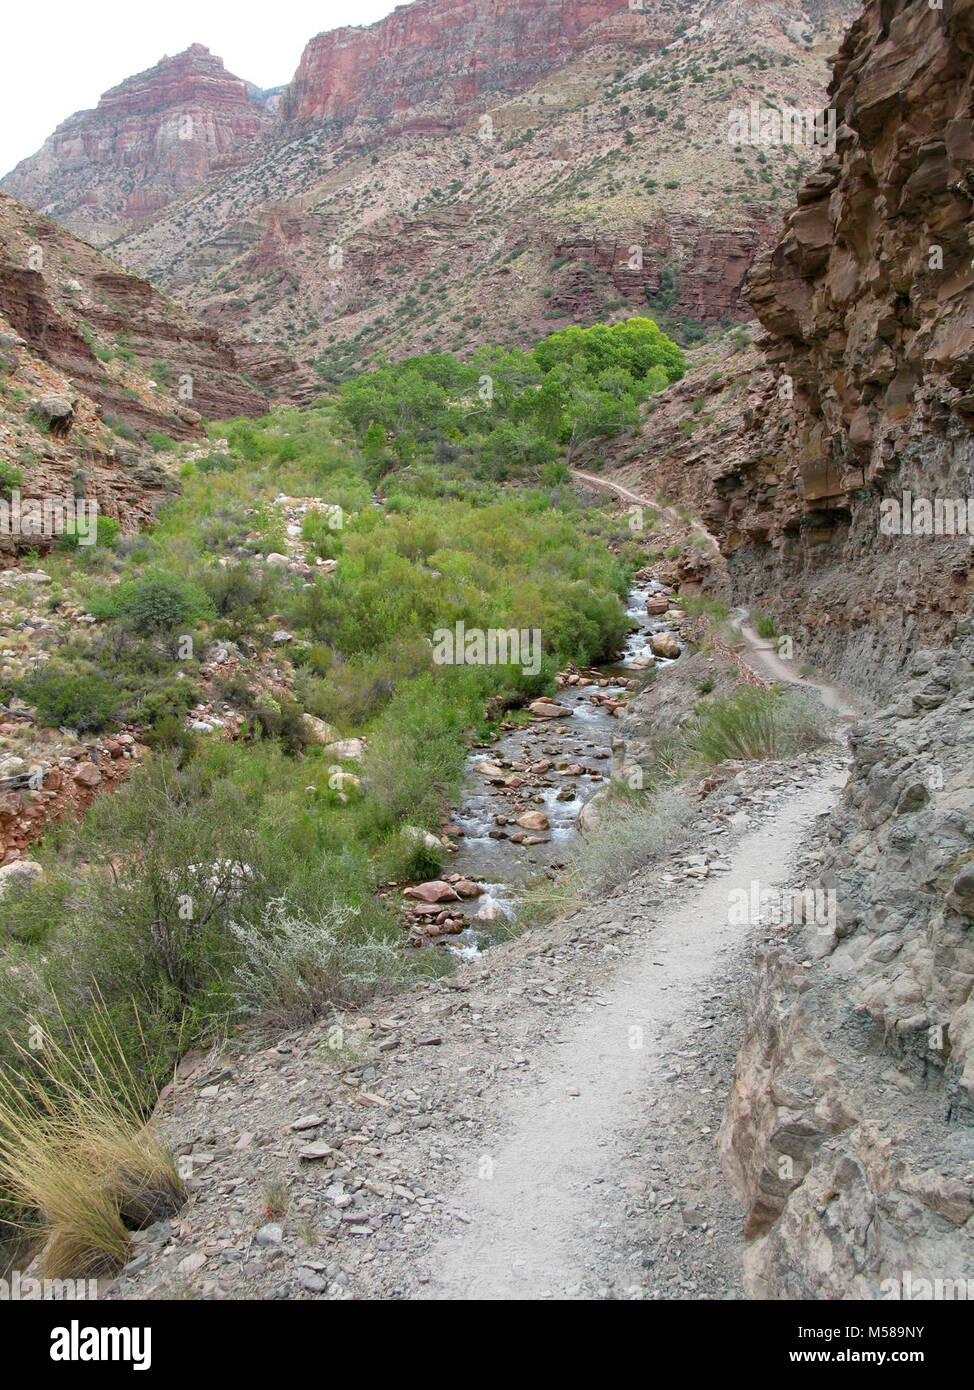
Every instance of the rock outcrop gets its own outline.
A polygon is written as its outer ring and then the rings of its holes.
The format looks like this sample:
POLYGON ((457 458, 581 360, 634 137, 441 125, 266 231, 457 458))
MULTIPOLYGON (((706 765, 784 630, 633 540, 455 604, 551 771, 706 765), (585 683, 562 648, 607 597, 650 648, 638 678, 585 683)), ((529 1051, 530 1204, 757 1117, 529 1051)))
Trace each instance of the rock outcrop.
POLYGON ((0 193, 0 312, 34 355, 64 374, 72 388, 88 395, 110 420, 140 434, 156 433, 182 438, 201 433, 200 418, 266 414, 267 398, 245 379, 234 355, 215 329, 202 323, 140 277, 127 272, 53 222, 34 213, 14 199, 0 193))
POLYGON ((180 193, 245 158, 245 147, 274 122, 274 112, 241 80, 225 71, 222 61, 200 43, 105 92, 95 109, 77 113, 61 124, 37 154, 21 162, 4 181, 4 190, 64 223, 77 234, 97 245, 107 244, 127 222, 142 219, 172 202, 180 193))
POLYGON ((460 125, 472 112, 484 110, 484 102, 527 87, 577 53, 579 39, 597 23, 613 18, 637 42, 649 48, 662 47, 677 26, 674 18, 651 33, 638 11, 620 6, 619 0, 567 0, 555 7, 542 0, 495 0, 486 8, 476 0, 415 0, 367 28, 347 27, 320 34, 307 45, 294 78, 283 94, 280 113, 286 125, 332 120, 344 125, 362 116, 399 127, 443 131, 460 125))
POLYGON ((968 1298, 974 1188, 974 773, 965 752, 974 722, 974 619, 967 619, 946 653, 915 652, 909 681, 895 703, 852 729, 853 769, 842 799, 821 830, 819 847, 803 866, 816 901, 827 908, 793 930, 791 943, 759 958, 746 1032, 720 1137, 725 1170, 746 1204, 746 1283, 754 1296, 800 1298, 968 1298))
POLYGON ((655 480, 703 514, 728 560, 733 589, 769 616, 801 654, 880 698, 893 690, 916 646, 948 643, 972 601, 974 467, 974 273, 969 229, 974 198, 974 6, 958 3, 940 11, 920 0, 872 1, 849 31, 837 58, 829 98, 836 117, 836 149, 802 185, 777 245, 751 272, 744 291, 765 330, 752 353, 701 355, 707 366, 659 399, 639 445, 655 480), (684 419, 690 399, 696 419, 684 419))
POLYGON ((747 293, 766 331, 753 345, 743 329, 726 353, 727 374, 713 380, 713 350, 695 375, 658 401, 638 449, 667 448, 656 478, 683 500, 700 506, 728 562, 730 591, 745 594, 805 653, 884 706, 851 729, 852 775, 836 809, 820 826, 795 886, 806 907, 760 960, 721 1139, 723 1167, 745 1203, 746 1287, 754 1296, 781 1298, 968 1298, 974 1205, 974 777, 966 751, 974 721, 974 620, 972 610, 974 451, 974 286, 969 229, 974 198, 974 2, 933 9, 923 0, 871 0, 841 46, 829 95, 836 114, 836 150, 802 186, 777 247, 752 272, 747 293), (694 424, 675 433, 680 408, 694 424))
MULTIPOLYGON (((0 504, 0 593, 11 596, 6 584, 19 582, 6 568, 25 555, 47 552, 57 538, 32 522, 23 526, 10 524, 7 510, 18 492, 21 499, 56 499, 80 501, 131 535, 153 521, 162 503, 181 487, 178 478, 161 466, 154 450, 104 408, 103 401, 94 399, 35 349, 12 326, 0 310, 0 504), (112 428, 113 420, 124 432, 112 428)), ((196 434, 160 402, 158 413, 145 419, 161 432, 170 424, 196 434)), ((4 629, 0 638, 4 663, 20 640, 4 629)), ((137 369, 131 369, 128 380, 141 381, 137 369)), ((34 574, 37 583, 46 583, 46 575, 34 574)), ((39 616, 37 625, 44 628, 47 620, 39 616)), ((151 391, 141 378, 146 396, 151 391)), ((24 625, 21 614, 14 624, 24 625)))

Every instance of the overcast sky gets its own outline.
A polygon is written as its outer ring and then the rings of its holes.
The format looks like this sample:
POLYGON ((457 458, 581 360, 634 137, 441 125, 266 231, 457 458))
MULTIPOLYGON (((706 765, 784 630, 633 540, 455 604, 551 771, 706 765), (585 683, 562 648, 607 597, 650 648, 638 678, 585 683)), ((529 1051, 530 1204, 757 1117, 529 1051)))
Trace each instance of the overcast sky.
POLYGON ((273 0, 260 6, 220 0, 169 0, 147 5, 131 0, 49 0, 43 5, 26 0, 5 4, 0 55, 0 175, 7 173, 23 158, 34 153, 60 122, 76 111, 95 106, 100 95, 129 76, 152 66, 166 54, 173 55, 198 42, 206 45, 235 74, 264 88, 282 85, 292 77, 305 44, 315 34, 347 24, 370 24, 396 8, 395 0, 273 0))

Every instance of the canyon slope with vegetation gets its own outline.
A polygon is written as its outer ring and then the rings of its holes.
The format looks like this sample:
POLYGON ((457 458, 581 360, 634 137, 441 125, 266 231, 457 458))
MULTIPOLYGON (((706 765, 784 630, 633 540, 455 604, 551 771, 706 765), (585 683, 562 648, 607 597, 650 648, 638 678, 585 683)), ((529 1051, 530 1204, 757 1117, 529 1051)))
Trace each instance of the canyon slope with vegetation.
POLYGON ((57 218, 172 294, 254 355, 286 353, 315 366, 319 382, 336 381, 380 354, 395 357, 436 349, 463 352, 492 341, 528 348, 553 328, 643 314, 668 315, 682 336, 747 316, 739 289, 756 252, 767 246, 817 152, 798 145, 773 160, 758 146, 728 143, 728 110, 750 104, 820 108, 830 55, 855 7, 838 0, 799 5, 733 0, 643 0, 634 8, 615 0, 572 0, 554 7, 541 0, 492 6, 489 22, 474 3, 420 0, 366 29, 339 30, 312 38, 274 116, 200 46, 120 85, 92 113, 78 113, 3 182, 7 191, 57 218))
POLYGON ((90 132, 132 121, 171 71, 229 114, 208 127, 213 159, 156 168, 142 144, 133 187, 118 190, 104 161, 93 200, 55 209, 234 336, 268 339, 250 356, 43 217, 0 198, 0 437, 20 451, 0 487, 65 485, 88 456, 107 521, 91 545, 8 547, 0 667, 0 1047, 0 1215, 48 1273, 99 1273, 109 1297, 901 1298, 913 1280, 968 1282, 974 1196, 974 772, 974 634, 969 533, 929 534, 911 500, 968 500, 972 489, 974 1, 868 0, 838 45, 827 99, 836 115, 836 149, 814 163, 787 147, 733 152, 723 139, 727 110, 753 96, 813 106, 839 6, 652 5, 503 6, 485 31, 472 7, 422 0, 373 27, 314 38, 279 102, 236 83, 202 50, 125 84, 16 171, 19 195, 49 206, 52 180, 90 132), (505 917, 484 874, 467 873, 463 807, 489 804, 480 852, 542 851, 505 917), (439 663, 435 635, 458 627, 542 634, 538 664, 439 663), (164 318, 211 382, 209 421, 183 409, 156 357, 164 318), (235 364, 297 387, 297 403, 268 405, 235 364), (553 844, 556 806, 584 799, 578 833, 553 844), (634 598, 656 626, 627 666, 634 598), (801 900, 791 917, 753 903, 765 888, 801 900), (618 247, 649 252, 625 280, 618 247), (70 419, 41 403, 74 388, 70 419), (397 102, 384 79, 396 61, 404 74, 397 102), (890 527, 891 502, 921 521, 890 527))

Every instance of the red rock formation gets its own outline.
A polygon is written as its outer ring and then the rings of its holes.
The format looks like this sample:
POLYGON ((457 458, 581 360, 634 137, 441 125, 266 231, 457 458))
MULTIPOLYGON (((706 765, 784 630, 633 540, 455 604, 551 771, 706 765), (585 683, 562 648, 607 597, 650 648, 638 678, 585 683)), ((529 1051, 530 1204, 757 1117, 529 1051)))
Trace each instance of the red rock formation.
POLYGON ((755 265, 745 292, 765 329, 758 355, 737 367, 736 404, 743 431, 710 403, 710 393, 724 391, 728 374, 683 383, 669 395, 677 405, 695 391, 706 404, 697 417, 703 428, 681 439, 665 399, 647 424, 646 456, 691 506, 709 489, 703 512, 728 558, 736 592, 748 595, 808 656, 873 694, 894 689, 915 647, 949 642, 974 599, 974 550, 968 533, 889 533, 881 528, 881 504, 912 496, 954 507, 974 496, 974 284, 970 231, 974 199, 974 0, 932 10, 926 0, 871 0, 840 46, 829 95, 837 117, 837 148, 804 183, 774 251, 755 265))
POLYGON ((105 410, 141 432, 157 431, 178 438, 200 433, 200 416, 222 417, 265 414, 267 399, 244 379, 232 350, 222 341, 217 330, 200 322, 140 277, 119 270, 98 251, 0 193, 0 312, 36 356, 58 369, 105 410), (163 368, 168 380, 150 384, 163 368))
POLYGON ((714 230, 700 217, 659 217, 651 223, 633 227, 632 234, 609 241, 585 230, 552 238, 537 228, 537 242, 550 245, 552 255, 566 263, 554 275, 550 306, 576 321, 599 316, 604 301, 593 284, 592 271, 603 273, 619 295, 638 305, 645 297, 652 311, 661 292, 667 292, 662 307, 682 318, 699 321, 746 320, 753 315, 741 296, 744 282, 756 255, 771 243, 774 232, 766 219, 752 218, 738 229, 714 230))
POLYGON ((4 181, 5 191, 58 218, 87 239, 102 245, 117 231, 117 222, 141 218, 161 208, 212 173, 229 168, 242 158, 242 148, 273 123, 274 115, 239 79, 226 72, 221 60, 200 44, 127 80, 103 95, 96 109, 77 113, 61 124, 37 154, 22 162, 4 181))
MULTIPOLYGON (((795 169, 758 167, 755 151, 741 157, 719 136, 733 88, 740 102, 757 87, 803 107, 820 105, 833 13, 852 0, 818 0, 804 11, 792 0, 637 0, 499 0, 416 0, 369 28, 345 28, 313 39, 266 135, 230 150, 239 167, 181 165, 179 175, 206 182, 146 217, 156 197, 173 197, 163 176, 136 179, 123 159, 117 176, 96 166, 90 186, 70 159, 62 170, 53 151, 38 190, 55 216, 92 240, 113 236, 113 255, 184 301, 226 336, 274 345, 274 352, 247 352, 262 384, 293 392, 292 369, 271 359, 280 351, 332 378, 380 353, 401 357, 438 341, 461 350, 501 337, 527 346, 555 326, 647 310, 694 323, 741 317, 740 289, 747 266, 771 242, 795 169), (413 312, 417 278, 430 315, 413 312), (344 262, 336 276, 330 248, 340 243, 344 262), (629 266, 632 244, 642 247, 642 265, 629 266)), ((97 120, 147 130, 173 96, 159 75, 165 64, 104 97, 97 120)), ((221 90, 232 107, 233 80, 223 74, 221 90)), ((196 67, 220 64, 203 53, 196 67)))
POLYGON ((666 40, 658 31, 648 34, 644 16, 632 13, 620 0, 516 0, 416 0, 367 28, 342 28, 318 35, 307 45, 297 71, 282 97, 281 114, 287 124, 367 116, 404 127, 451 128, 463 121, 487 94, 523 90, 570 56, 584 32, 605 19, 630 20, 633 34, 654 46, 666 40), (409 121, 395 120, 410 112, 409 121))

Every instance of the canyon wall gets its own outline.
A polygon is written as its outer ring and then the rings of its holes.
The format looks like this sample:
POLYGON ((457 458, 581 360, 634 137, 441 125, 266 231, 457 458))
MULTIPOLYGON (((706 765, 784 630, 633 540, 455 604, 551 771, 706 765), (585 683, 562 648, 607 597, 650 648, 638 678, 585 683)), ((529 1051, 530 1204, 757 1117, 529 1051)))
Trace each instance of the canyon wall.
POLYGON ((439 347, 465 353, 488 341, 528 348, 554 328, 645 313, 668 314, 672 327, 745 318, 740 287, 755 256, 768 247, 814 150, 793 148, 776 163, 756 146, 735 147, 727 137, 728 112, 753 98, 806 108, 821 105, 829 55, 856 0, 641 0, 634 9, 624 0, 491 0, 417 0, 374 25, 341 29, 312 38, 277 109, 268 93, 253 95, 200 45, 105 94, 97 110, 74 116, 2 186, 112 252, 123 264, 176 296, 227 337, 247 340, 265 383, 303 400, 314 386, 275 365, 282 354, 336 382, 380 355, 397 358, 439 347))
POLYGON ((970 230, 974 191, 974 6, 960 2, 935 11, 923 0, 874 0, 851 28, 840 47, 830 88, 837 147, 802 184, 776 244, 751 270, 743 290, 762 328, 697 351, 686 379, 656 399, 637 439, 609 449, 611 464, 644 484, 650 480, 704 517, 726 560, 731 592, 771 618, 798 654, 876 699, 890 696, 904 677, 915 647, 948 645, 972 603, 974 498, 974 273, 970 230))
POLYGON ((945 651, 915 650, 897 700, 852 729, 852 772, 837 808, 819 828, 794 885, 829 910, 810 913, 759 958, 720 1145, 724 1169, 745 1204, 745 1285, 751 1296, 779 1298, 967 1299, 971 1288, 974 1212, 974 773, 968 753, 974 718, 974 619, 967 617, 945 651))
POLYGON ((752 270, 746 294, 766 331, 762 371, 751 383, 749 427, 739 452, 714 470, 711 516, 738 587, 796 638, 800 648, 850 682, 881 692, 892 689, 916 644, 948 642, 970 604, 974 554, 967 534, 916 534, 922 510, 908 534, 884 534, 885 499, 961 500, 974 496, 974 277, 969 229, 974 198, 974 127, 972 123, 973 5, 963 0, 937 11, 921 0, 874 0, 849 31, 837 57, 829 98, 837 119, 837 150, 805 182, 776 247, 752 270))
POLYGON ((6 195, 0 194, 0 311, 34 356, 62 372, 72 387, 90 397, 106 415, 135 434, 164 433, 176 438, 202 434, 201 416, 263 415, 267 409, 267 398, 245 378, 235 356, 215 329, 199 321, 146 281, 119 268, 98 251, 6 195))
POLYGON ((414 0, 368 28, 342 28, 317 35, 306 47, 294 78, 283 94, 281 112, 285 125, 336 120, 345 123, 362 116, 403 128, 448 130, 461 123, 488 98, 524 89, 577 52, 579 38, 594 25, 611 18, 636 42, 651 48, 661 47, 677 25, 675 10, 668 15, 669 23, 650 32, 641 14, 614 0, 565 0, 554 6, 547 0, 455 0, 414 0))
POLYGON ((224 171, 245 157, 242 148, 274 123, 274 113, 202 45, 194 44, 184 52, 168 58, 105 93, 94 110, 79 112, 62 123, 35 155, 21 162, 4 180, 5 191, 55 218, 92 244, 104 245, 125 222, 145 218, 214 173, 224 171))
MULTIPOLYGON (((752 271, 748 295, 766 332, 729 359, 741 429, 730 431, 722 381, 701 398, 716 404, 699 438, 674 442, 663 471, 679 490, 676 453, 696 476, 682 491, 699 501, 728 561, 729 592, 746 595, 807 653, 882 706, 853 725, 851 774, 835 810, 817 826, 794 886, 821 894, 760 958, 720 1143, 725 1171, 745 1203, 745 1287, 758 1298, 969 1298, 974 1205, 974 776, 968 749, 974 724, 974 631, 966 501, 974 495, 974 275, 969 231, 974 190, 974 3, 964 0, 934 11, 925 0, 871 0, 841 46, 830 91, 837 118, 837 149, 804 184, 775 249, 752 271), (927 502, 936 529, 938 500, 965 506, 949 512, 956 534, 925 534, 928 510, 904 503, 904 492, 927 502), (911 524, 898 527, 894 501, 911 524)), ((672 427, 673 405, 648 430, 661 442, 672 427)))

